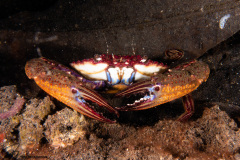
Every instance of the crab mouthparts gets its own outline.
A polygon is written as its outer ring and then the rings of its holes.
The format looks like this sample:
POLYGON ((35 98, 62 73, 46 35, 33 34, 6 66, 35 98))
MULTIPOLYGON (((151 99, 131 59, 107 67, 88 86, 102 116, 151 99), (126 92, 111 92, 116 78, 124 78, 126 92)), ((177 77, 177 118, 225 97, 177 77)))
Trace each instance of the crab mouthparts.
POLYGON ((156 96, 153 90, 153 86, 151 82, 147 81, 142 81, 144 82, 140 82, 131 86, 126 90, 117 94, 115 96, 128 97, 128 102, 132 100, 134 100, 134 102, 130 103, 128 103, 122 107, 116 109, 123 111, 134 110, 142 110, 148 108, 149 108, 152 103, 152 102, 156 97, 156 96))

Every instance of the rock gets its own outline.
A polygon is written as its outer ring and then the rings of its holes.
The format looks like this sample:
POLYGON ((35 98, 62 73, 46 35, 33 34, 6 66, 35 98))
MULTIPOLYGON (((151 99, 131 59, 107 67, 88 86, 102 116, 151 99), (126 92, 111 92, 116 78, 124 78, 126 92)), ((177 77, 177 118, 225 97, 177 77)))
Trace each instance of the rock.
MULTIPOLYGON (((38 148, 40 144, 40 142, 43 137, 43 129, 42 122, 45 117, 56 107, 51 101, 49 97, 46 97, 42 100, 34 99, 30 100, 30 104, 27 104, 21 115, 17 115, 1 121, 0 132, 5 134, 3 142, 1 144, 2 147, 7 153, 17 157, 24 155, 27 151, 29 152, 38 148)), ((6 106, 12 106, 12 102, 15 98, 14 94, 16 94, 16 87, 12 86, 7 87, 2 87, 0 94, 0 96, 3 91, 6 96, 1 98, 0 102, 4 101, 6 108, 11 108, 6 106), (9 102, 9 105, 6 103, 9 102)))
POLYGON ((51 145, 52 146, 56 148, 61 147, 66 147, 70 145, 72 145, 79 140, 85 137, 86 133, 86 127, 87 123, 83 115, 78 114, 77 112, 72 110, 68 108, 66 108, 62 110, 53 115, 49 115, 47 119, 44 124, 46 128, 45 135, 51 145))

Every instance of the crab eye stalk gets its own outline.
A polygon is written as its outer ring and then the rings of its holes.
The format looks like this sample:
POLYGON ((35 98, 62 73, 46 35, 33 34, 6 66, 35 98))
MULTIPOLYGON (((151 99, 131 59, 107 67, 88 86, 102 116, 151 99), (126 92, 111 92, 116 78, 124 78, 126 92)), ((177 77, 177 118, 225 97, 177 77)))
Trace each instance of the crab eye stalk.
POLYGON ((102 60, 102 59, 100 55, 96 54, 94 57, 95 61, 98 62, 102 60))

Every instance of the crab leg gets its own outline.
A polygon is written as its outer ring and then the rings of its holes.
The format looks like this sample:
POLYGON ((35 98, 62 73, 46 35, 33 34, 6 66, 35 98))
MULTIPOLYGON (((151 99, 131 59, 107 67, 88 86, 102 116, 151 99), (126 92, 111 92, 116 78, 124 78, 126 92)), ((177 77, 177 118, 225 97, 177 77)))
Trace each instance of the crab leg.
POLYGON ((48 60, 44 58, 36 58, 38 59, 33 59, 27 62, 25 69, 26 74, 30 79, 34 79, 37 85, 46 92, 63 103, 81 113, 91 118, 104 122, 112 123, 116 122, 105 117, 100 113, 97 112, 94 107, 90 105, 87 101, 91 101, 96 103, 100 106, 104 106, 105 109, 112 113, 115 113, 118 117, 118 112, 107 103, 106 100, 94 91, 91 87, 95 85, 89 82, 84 82, 80 76, 73 75, 72 72, 67 72, 61 69, 63 68, 65 69, 68 67, 61 66, 60 68, 58 63, 48 60))
POLYGON ((185 112, 176 120, 183 122, 187 120, 193 115, 194 111, 194 102, 192 97, 191 94, 188 94, 184 96, 183 95, 182 99, 185 112))

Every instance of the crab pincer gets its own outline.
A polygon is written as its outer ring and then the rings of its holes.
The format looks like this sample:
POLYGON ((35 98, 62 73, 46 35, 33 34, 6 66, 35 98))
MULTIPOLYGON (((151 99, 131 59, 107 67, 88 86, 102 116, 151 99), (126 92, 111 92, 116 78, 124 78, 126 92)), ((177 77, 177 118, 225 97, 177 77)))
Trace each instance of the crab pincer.
POLYGON ((209 75, 210 71, 209 66, 205 63, 200 61, 194 60, 195 61, 188 62, 167 70, 163 73, 156 74, 155 76, 152 76, 151 80, 146 80, 135 83, 125 90, 115 95, 123 97, 126 96, 137 95, 138 98, 137 100, 130 104, 128 104, 124 107, 118 108, 118 110, 128 111, 131 110, 142 110, 154 107, 167 102, 183 97, 183 103, 185 111, 178 119, 180 121, 185 121, 191 117, 194 112, 194 104, 190 94, 193 91, 198 88, 201 83, 206 81, 209 75), (138 96, 142 96, 140 99, 138 96))
POLYGON ((45 58, 41 57, 41 58, 32 59, 26 63, 25 70, 26 74, 29 79, 34 79, 37 85, 46 92, 53 97, 82 114, 94 119, 104 122, 113 123, 116 121, 111 120, 103 115, 105 111, 113 113, 119 117, 118 111, 109 105, 106 100, 95 91, 93 90, 97 87, 95 82, 87 81, 81 76, 72 70, 54 61, 49 60, 45 58))

